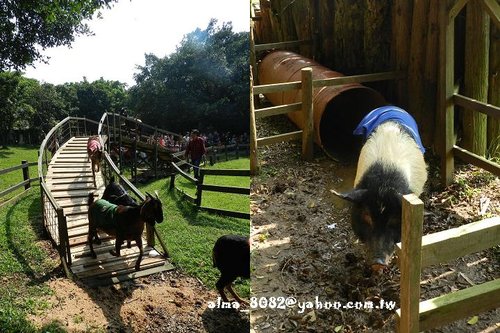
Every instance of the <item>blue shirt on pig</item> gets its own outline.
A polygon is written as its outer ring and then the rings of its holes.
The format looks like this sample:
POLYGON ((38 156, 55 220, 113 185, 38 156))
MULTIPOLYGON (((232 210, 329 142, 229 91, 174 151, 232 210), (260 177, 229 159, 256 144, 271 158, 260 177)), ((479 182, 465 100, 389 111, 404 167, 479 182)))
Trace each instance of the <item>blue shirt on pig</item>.
POLYGON ((406 129, 416 142, 423 154, 425 153, 425 149, 420 138, 417 124, 413 117, 407 111, 395 106, 390 105, 388 106, 384 106, 373 110, 364 117, 356 128, 353 133, 355 135, 363 135, 367 139, 374 130, 381 124, 386 121, 393 121, 397 122, 406 129))

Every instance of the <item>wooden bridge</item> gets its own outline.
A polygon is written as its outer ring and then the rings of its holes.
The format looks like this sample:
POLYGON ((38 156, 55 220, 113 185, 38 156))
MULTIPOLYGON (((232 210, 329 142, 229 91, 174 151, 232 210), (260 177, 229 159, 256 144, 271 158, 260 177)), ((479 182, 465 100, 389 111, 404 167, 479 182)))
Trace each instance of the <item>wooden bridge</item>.
MULTIPOLYGON (((140 270, 135 272, 134 265, 140 250, 133 244, 130 249, 123 246, 120 257, 113 256, 108 252, 114 247, 115 241, 106 234, 100 234, 103 243, 94 246, 98 259, 91 258, 87 242, 88 224, 88 196, 92 191, 96 197, 102 196, 106 182, 113 175, 134 195, 141 201, 145 198, 139 190, 120 174, 107 152, 105 152, 101 172, 96 173, 96 187, 93 182, 91 164, 87 159, 86 145, 88 136, 103 132, 103 122, 99 123, 83 118, 68 117, 53 128, 42 143, 38 161, 44 224, 49 235, 60 253, 63 265, 68 275, 73 275, 91 285, 98 285, 114 283, 167 270, 173 269, 173 265, 168 260, 168 253, 162 240, 154 228, 146 230, 145 248, 140 270), (159 239, 163 254, 155 246, 155 239, 159 239)), ((101 140, 106 141, 106 136, 101 134, 101 140)))

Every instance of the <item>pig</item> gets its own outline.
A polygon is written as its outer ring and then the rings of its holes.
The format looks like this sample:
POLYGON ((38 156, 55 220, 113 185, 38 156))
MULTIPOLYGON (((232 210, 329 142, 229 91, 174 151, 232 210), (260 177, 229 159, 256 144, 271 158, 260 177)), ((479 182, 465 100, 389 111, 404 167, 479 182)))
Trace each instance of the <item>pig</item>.
POLYGON ((248 237, 236 235, 224 235, 217 239, 212 252, 213 265, 218 268, 221 273, 220 277, 216 283, 217 290, 218 290, 223 301, 228 303, 228 299, 224 291, 225 288, 232 294, 236 301, 242 304, 248 305, 248 302, 242 300, 236 292, 232 288, 232 284, 237 277, 250 278, 250 241, 248 237))
POLYGON ((373 272, 379 273, 387 267, 393 253, 395 243, 400 242, 401 232, 402 196, 408 194, 413 193, 420 197, 427 179, 427 166, 424 160, 425 150, 419 136, 417 124, 410 114, 400 108, 393 106, 385 106, 376 109, 367 114, 354 131, 354 135, 364 135, 366 140, 361 150, 358 161, 354 187, 351 191, 343 193, 333 192, 340 197, 353 203, 351 211, 351 224, 355 234, 366 246, 371 266, 373 272))

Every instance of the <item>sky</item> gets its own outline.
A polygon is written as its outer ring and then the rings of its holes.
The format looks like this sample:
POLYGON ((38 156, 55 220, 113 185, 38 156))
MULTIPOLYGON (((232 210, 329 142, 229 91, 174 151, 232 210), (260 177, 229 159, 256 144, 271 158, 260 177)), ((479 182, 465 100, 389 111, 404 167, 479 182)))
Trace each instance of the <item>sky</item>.
POLYGON ((70 49, 66 46, 47 49, 42 54, 51 58, 48 64, 37 62, 34 67, 27 67, 24 72, 26 77, 53 84, 82 81, 84 77, 90 82, 102 78, 106 80, 116 80, 127 83, 129 87, 134 85, 133 74, 137 72, 136 65, 144 65, 144 54, 152 53, 161 58, 174 52, 184 35, 198 28, 205 30, 211 18, 216 18, 220 24, 231 21, 235 32, 249 31, 249 1, 239 0, 120 0, 110 9, 101 9, 102 19, 95 18, 88 23, 94 36, 77 36, 70 49))

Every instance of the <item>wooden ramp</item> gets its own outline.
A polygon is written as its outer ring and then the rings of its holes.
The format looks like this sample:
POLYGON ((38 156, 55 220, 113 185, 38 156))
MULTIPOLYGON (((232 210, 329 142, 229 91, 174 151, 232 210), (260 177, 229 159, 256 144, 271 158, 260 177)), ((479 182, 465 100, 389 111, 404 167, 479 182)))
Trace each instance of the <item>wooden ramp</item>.
MULTIPOLYGON (((89 247, 87 243, 88 223, 87 213, 88 209, 88 193, 93 192, 96 197, 101 197, 105 188, 104 180, 100 172, 96 173, 97 188, 94 186, 90 162, 88 162, 86 149, 87 137, 74 137, 61 147, 51 160, 45 179, 47 186, 58 204, 63 208, 67 221, 71 258, 70 270, 79 278, 91 285, 99 285, 115 283, 134 278, 144 276, 174 268, 172 264, 152 247, 145 246, 140 271, 135 271, 134 266, 139 254, 137 246, 132 241, 132 246, 129 250, 124 243, 120 257, 114 257, 108 252, 114 247, 115 241, 107 235, 103 233, 99 235, 102 241, 100 245, 94 244, 94 249, 97 255, 97 259, 93 259, 90 255, 89 247)), ((147 244, 145 238, 142 244, 147 244)))

